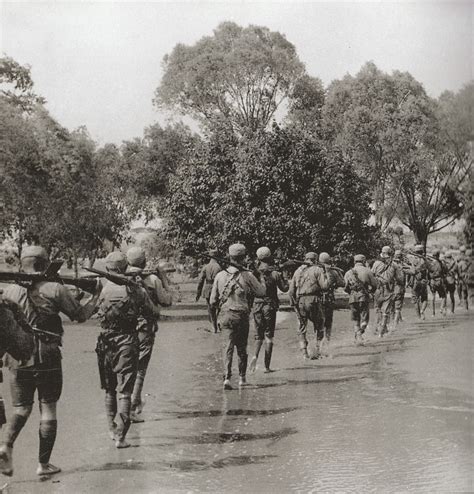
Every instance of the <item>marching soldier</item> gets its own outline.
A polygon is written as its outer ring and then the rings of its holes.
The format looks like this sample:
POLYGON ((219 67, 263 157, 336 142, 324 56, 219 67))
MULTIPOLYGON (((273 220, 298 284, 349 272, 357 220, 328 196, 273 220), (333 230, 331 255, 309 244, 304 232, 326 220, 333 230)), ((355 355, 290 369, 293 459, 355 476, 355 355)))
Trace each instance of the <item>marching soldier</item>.
POLYGON ((449 294, 451 305, 451 314, 454 314, 455 306, 455 299, 456 283, 459 278, 458 266, 451 253, 448 252, 444 257, 445 266, 446 270, 446 289, 447 295, 449 294))
MULTIPOLYGON (((72 321, 84 322, 93 314, 102 286, 99 281, 95 293, 88 303, 81 306, 64 285, 56 282, 40 281, 28 288, 18 285, 9 285, 4 291, 4 297, 20 306, 24 313, 28 324, 34 329, 36 346, 32 360, 25 362, 8 357, 7 364, 11 372, 10 386, 14 411, 6 429, 3 444, 0 448, 0 470, 10 469, 13 446, 32 411, 35 391, 37 391, 40 404, 39 447, 39 464, 36 472, 39 476, 57 474, 61 469, 49 463, 57 433, 57 422, 56 405, 61 395, 63 380, 60 349, 64 331, 59 313, 65 313, 72 321)), ((43 273, 49 265, 49 259, 45 250, 38 246, 30 246, 23 250, 21 258, 23 271, 27 273, 43 273)))
POLYGON ((319 263, 323 265, 328 275, 328 284, 327 288, 322 290, 321 304, 322 318, 317 321, 317 332, 318 352, 321 353, 321 346, 323 341, 327 341, 329 343, 331 336, 333 320, 333 315, 335 304, 335 297, 334 293, 337 288, 346 286, 342 275, 338 268, 334 268, 331 264, 331 258, 329 254, 324 252, 319 255, 319 263))
POLYGON ((214 280, 216 276, 222 269, 219 263, 211 256, 217 256, 218 252, 216 248, 209 251, 210 260, 202 269, 199 278, 196 297, 196 303, 202 295, 206 300, 208 311, 208 316, 214 330, 214 333, 218 333, 219 329, 217 322, 217 316, 215 310, 210 303, 210 296, 214 280))
POLYGON ((391 261, 392 249, 388 246, 384 246, 381 251, 380 258, 375 261, 372 267, 372 271, 376 277, 378 285, 374 295, 374 301, 377 317, 377 324, 376 333, 381 337, 388 331, 387 327, 394 302, 395 289, 396 283, 402 283, 403 275, 400 268, 391 261))
MULTIPOLYGON (((145 377, 152 353, 155 340, 155 336, 158 330, 158 318, 147 319, 140 317, 138 323, 139 356, 138 361, 138 369, 132 396, 132 406, 131 419, 132 423, 144 421, 137 416, 142 412, 144 404, 142 397, 142 393, 145 377)), ((165 276, 160 277, 155 274, 149 274, 141 279, 153 303, 158 307, 160 306, 167 307, 172 304, 172 297, 170 292, 166 288, 168 285, 165 276)), ((127 260, 130 267, 128 271, 139 275, 143 272, 147 262, 145 253, 140 247, 132 247, 127 252, 127 260)))
POLYGON ((351 317, 354 322, 354 336, 356 344, 362 343, 363 339, 363 335, 368 325, 370 313, 369 307, 370 297, 377 287, 377 281, 372 271, 366 265, 366 257, 361 254, 354 255, 354 267, 345 273, 344 279, 345 283, 345 291, 350 295, 349 300, 349 304, 351 311, 351 317))
MULTIPOLYGON (((321 303, 322 294, 323 290, 327 290, 329 283, 327 272, 315 264, 318 258, 316 253, 312 252, 308 252, 305 257, 305 263, 296 270, 290 283, 289 292, 291 302, 295 309, 299 321, 298 334, 300 341, 300 347, 303 353, 303 357, 306 359, 310 358, 307 349, 308 345, 307 334, 307 329, 308 321, 312 321, 315 334, 323 319, 321 303)), ((320 354, 316 354, 312 358, 318 358, 320 354)))
POLYGON ((440 259, 440 250, 435 250, 432 255, 433 259, 428 264, 430 282, 429 283, 432 294, 432 315, 435 316, 435 304, 436 294, 438 293, 442 301, 441 306, 440 313, 446 316, 446 308, 447 304, 445 284, 446 272, 445 266, 440 259))
POLYGON ((255 333, 256 344, 255 353, 250 363, 249 368, 250 371, 255 371, 259 352, 265 340, 265 356, 264 361, 265 369, 265 373, 271 372, 270 365, 273 348, 273 341, 276 322, 276 317, 279 305, 278 288, 283 292, 287 292, 289 287, 288 282, 279 271, 276 271, 272 266, 273 262, 271 252, 268 247, 261 247, 256 251, 258 262, 256 272, 256 278, 259 280, 264 280, 266 287, 266 293, 264 297, 256 297, 254 301, 253 312, 256 334, 255 333))
POLYGON ((428 295, 427 292, 427 288, 429 281, 429 276, 428 265, 424 257, 424 247, 420 244, 416 244, 413 250, 417 255, 413 257, 409 274, 410 279, 409 284, 411 286, 412 296, 412 300, 415 306, 418 317, 423 320, 426 318, 424 314, 427 306, 428 295))
POLYGON ((399 269, 400 277, 396 279, 394 294, 394 324, 396 325, 403 321, 402 316, 402 310, 404 303, 405 294, 406 288, 406 275, 403 269, 403 254, 401 250, 396 250, 393 258, 393 262, 397 267, 399 269))
MULTIPOLYGON (((125 439, 127 433, 131 423, 130 415, 131 411, 131 397, 134 387, 138 368, 139 352, 139 342, 137 328, 140 315, 147 321, 155 321, 159 316, 159 308, 152 301, 143 285, 139 282, 130 286, 117 284, 107 280, 100 298, 98 316, 102 330, 98 338, 96 350, 102 389, 105 389, 105 408, 110 434, 114 441, 117 448, 125 448, 130 446, 125 439)), ((127 260, 121 252, 113 252, 106 257, 106 266, 109 273, 124 274, 127 267, 127 260)))
POLYGON ((251 272, 242 266, 246 256, 246 247, 242 244, 234 244, 229 247, 230 264, 226 269, 218 273, 214 281, 210 298, 210 305, 216 312, 218 316, 218 321, 225 339, 224 360, 225 372, 223 385, 225 390, 231 390, 232 363, 233 359, 234 347, 237 348, 239 374, 239 386, 246 386, 247 359, 248 360, 247 348, 249 328, 249 318, 252 302, 255 297, 266 297, 266 288, 264 278, 260 283, 251 272))

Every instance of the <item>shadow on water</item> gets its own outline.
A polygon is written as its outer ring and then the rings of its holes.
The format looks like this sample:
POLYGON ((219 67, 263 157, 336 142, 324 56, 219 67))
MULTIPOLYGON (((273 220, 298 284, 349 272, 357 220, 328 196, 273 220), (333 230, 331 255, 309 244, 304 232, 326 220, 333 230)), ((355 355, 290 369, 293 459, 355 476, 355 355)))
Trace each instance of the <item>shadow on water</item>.
POLYGON ((154 472, 175 470, 185 472, 201 471, 213 469, 218 469, 229 466, 243 466, 251 464, 258 464, 270 459, 276 458, 276 455, 242 455, 240 456, 231 456, 209 462, 202 460, 189 460, 183 459, 170 461, 150 462, 135 461, 125 462, 109 462, 99 465, 81 467, 63 472, 61 476, 79 473, 114 471, 141 471, 154 472))
POLYGON ((243 441, 249 441, 267 439, 274 441, 276 441, 297 433, 296 428, 285 428, 278 431, 259 433, 222 432, 216 433, 204 433, 194 436, 161 436, 161 438, 171 440, 175 443, 194 444, 216 444, 231 443, 243 441))
POLYGON ((221 416, 269 416, 288 413, 299 409, 302 407, 287 407, 285 408, 256 410, 244 409, 239 409, 219 410, 215 409, 211 410, 183 411, 176 412, 172 411, 164 411, 160 413, 172 415, 174 419, 195 418, 220 417, 221 416))

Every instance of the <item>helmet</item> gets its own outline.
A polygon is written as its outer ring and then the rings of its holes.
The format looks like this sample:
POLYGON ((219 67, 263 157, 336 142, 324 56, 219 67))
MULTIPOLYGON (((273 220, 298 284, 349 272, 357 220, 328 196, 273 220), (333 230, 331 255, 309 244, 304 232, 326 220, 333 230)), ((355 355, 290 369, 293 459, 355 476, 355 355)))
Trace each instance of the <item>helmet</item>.
POLYGON ((383 246, 381 252, 381 257, 383 258, 387 258, 391 256, 392 254, 392 250, 390 246, 383 246))
POLYGON ((145 265, 146 261, 146 256, 144 251, 139 247, 131 247, 127 252, 127 260, 129 265, 131 266, 138 267, 142 267, 145 265))
POLYGON ((305 256, 305 261, 309 261, 313 262, 317 261, 318 257, 316 253, 314 252, 307 252, 305 256))
POLYGON ((238 243, 234 244, 232 244, 229 248, 229 256, 231 257, 235 257, 244 256, 246 253, 246 249, 245 245, 238 243))
POLYGON ((466 247, 463 245, 462 244, 459 248, 459 250, 462 254, 463 253, 466 251, 466 247))
POLYGON ((435 249, 432 254, 433 257, 438 257, 440 255, 440 251, 439 249, 435 249))
POLYGON ((260 260, 267 259, 271 257, 271 252, 269 248, 267 247, 261 247, 257 249, 256 254, 258 259, 260 260))
POLYGON ((450 258, 451 260, 452 256, 452 254, 449 250, 444 256, 446 260, 447 259, 450 258))
POLYGON ((403 255, 402 250, 396 249, 398 250, 395 250, 394 254, 394 258, 401 259, 403 255))
POLYGON ((413 250, 418 253, 422 253, 424 252, 424 248, 423 245, 419 244, 418 244, 416 245, 415 245, 413 250))
POLYGON ((355 263, 359 262, 364 263, 366 262, 366 258, 365 255, 361 254, 358 254, 354 256, 354 261, 355 263))
POLYGON ((127 266, 127 260, 125 256, 122 252, 116 251, 111 253, 106 257, 105 262, 107 269, 120 272, 124 272, 127 266))
POLYGON ((324 252, 322 252, 319 256, 319 262, 322 263, 326 263, 326 264, 330 262, 331 261, 331 257, 328 253, 324 252))

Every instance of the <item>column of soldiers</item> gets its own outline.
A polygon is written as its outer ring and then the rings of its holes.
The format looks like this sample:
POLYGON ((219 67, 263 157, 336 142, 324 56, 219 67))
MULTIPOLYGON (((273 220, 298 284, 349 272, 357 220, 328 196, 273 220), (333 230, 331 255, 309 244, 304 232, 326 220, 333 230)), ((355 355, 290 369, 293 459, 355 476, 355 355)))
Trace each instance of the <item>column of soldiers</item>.
MULTIPOLYGON (((126 434, 132 422, 140 422, 143 405, 142 390, 155 339, 161 307, 171 305, 172 299, 165 275, 145 273, 146 257, 141 249, 131 248, 126 256, 119 252, 110 253, 105 260, 109 276, 105 282, 99 281, 88 303, 81 304, 62 283, 44 280, 28 286, 7 285, 0 299, 0 356, 6 353, 5 363, 9 370, 13 413, 6 424, 3 402, 0 397, 0 427, 6 425, 0 452, 0 473, 10 476, 13 472, 12 458, 14 445, 32 410, 36 391, 40 407, 38 476, 51 475, 61 470, 50 462, 57 432, 56 405, 61 395, 63 381, 61 355, 63 329, 60 312, 77 322, 83 322, 97 312, 101 328, 96 347, 101 387, 105 390, 105 411, 110 435, 117 448, 127 448, 126 434), (112 275, 120 277, 129 274, 130 283, 116 283, 112 275)), ((457 285, 464 307, 468 308, 469 289, 474 285, 471 251, 463 251, 455 262, 449 254, 441 261, 439 251, 427 258, 422 245, 416 246, 411 257, 385 246, 370 269, 363 254, 354 255, 354 267, 344 273, 334 265, 328 253, 309 252, 291 277, 278 268, 269 248, 261 247, 256 252, 257 264, 251 268, 246 265, 247 251, 243 243, 229 246, 227 266, 222 270, 218 259, 211 261, 202 271, 196 301, 202 295, 206 300, 213 332, 221 332, 223 341, 223 389, 233 390, 232 378, 234 347, 238 358, 239 387, 247 386, 247 369, 255 371, 260 351, 264 345, 264 370, 270 373, 278 304, 278 291, 287 292, 297 317, 297 333, 303 359, 316 359, 322 357, 331 338, 336 288, 343 288, 348 294, 356 344, 362 344, 369 322, 369 303, 373 297, 377 317, 375 333, 382 337, 388 332, 390 320, 394 326, 401 322, 406 285, 410 287, 418 316, 423 319, 427 305, 428 287, 442 299, 441 311, 446 312, 446 293, 451 297, 451 311, 454 311, 454 293, 457 285), (255 350, 249 366, 247 349, 251 314, 255 324, 255 350), (314 337, 308 338, 308 325, 312 322, 314 337), (315 350, 309 351, 309 338, 315 350)), ((40 247, 27 247, 22 254, 22 270, 28 273, 43 273, 49 264, 47 253, 40 247)))

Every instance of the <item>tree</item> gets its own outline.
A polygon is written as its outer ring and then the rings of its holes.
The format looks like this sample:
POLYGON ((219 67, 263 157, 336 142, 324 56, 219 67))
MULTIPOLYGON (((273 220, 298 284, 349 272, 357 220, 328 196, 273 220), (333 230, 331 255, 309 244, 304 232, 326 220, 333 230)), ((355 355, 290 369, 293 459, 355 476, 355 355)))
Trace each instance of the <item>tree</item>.
POLYGON ((346 257, 357 250, 369 253, 378 246, 374 240, 374 229, 366 225, 370 214, 370 196, 366 187, 339 151, 327 151, 317 139, 296 128, 283 129, 275 126, 271 132, 260 132, 254 136, 237 139, 232 134, 220 135, 203 144, 188 163, 183 163, 170 182, 170 195, 167 212, 167 232, 186 255, 196 254, 210 247, 223 247, 239 240, 244 242, 252 253, 259 245, 267 245, 280 256, 301 256, 308 250, 327 250, 341 257, 346 257))
POLYGON ((298 58, 294 47, 284 36, 265 27, 253 26, 243 28, 232 22, 224 22, 217 27, 213 36, 204 37, 192 46, 176 45, 172 52, 164 58, 164 74, 160 85, 156 91, 154 102, 158 107, 175 109, 186 115, 190 115, 208 127, 221 126, 228 126, 238 133, 266 128, 271 122, 281 103, 292 94, 295 84, 304 73, 304 67, 298 58))
POLYGON ((23 66, 8 56, 0 57, 0 83, 2 87, 0 94, 3 101, 18 107, 26 111, 31 111, 36 104, 45 104, 44 98, 37 96, 33 91, 33 81, 31 77, 31 70, 29 66, 23 66))

